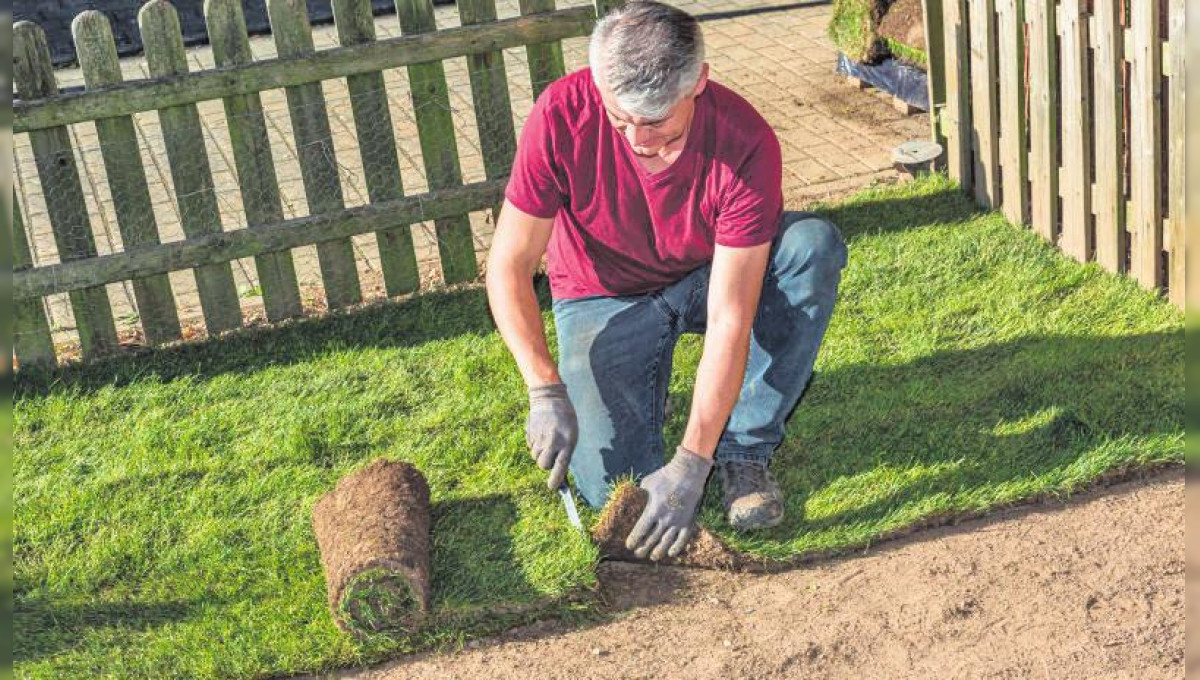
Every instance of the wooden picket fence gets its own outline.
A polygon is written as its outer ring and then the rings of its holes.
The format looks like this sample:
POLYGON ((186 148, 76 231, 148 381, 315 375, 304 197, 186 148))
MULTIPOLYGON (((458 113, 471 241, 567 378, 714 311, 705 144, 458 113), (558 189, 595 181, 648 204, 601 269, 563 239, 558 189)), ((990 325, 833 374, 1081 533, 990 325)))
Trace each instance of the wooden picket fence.
POLYGON ((1174 304, 1184 307, 1184 22, 1185 0, 924 0, 934 135, 945 147, 948 172, 982 207, 1000 209, 1014 223, 1031 225, 1034 231, 1080 262, 1095 261, 1109 271, 1127 273, 1148 289, 1164 290, 1174 304))
POLYGON ((86 88, 60 94, 43 29, 29 21, 14 25, 14 134, 28 134, 60 262, 34 267, 20 209, 14 196, 14 356, 21 366, 57 363, 42 297, 68 293, 84 361, 109 354, 118 349, 118 336, 105 285, 131 281, 144 337, 153 346, 181 339, 181 326, 168 272, 190 269, 194 272, 206 331, 210 334, 241 327, 243 316, 231 271, 234 259, 254 257, 268 321, 278 321, 303 313, 291 248, 316 245, 325 299, 332 310, 363 300, 350 237, 374 232, 388 296, 412 293, 419 285, 410 224, 433 220, 444 281, 452 284, 478 276, 468 213, 496 208, 517 146, 502 49, 525 46, 534 94, 564 73, 561 39, 588 35, 597 17, 620 1, 596 0, 596 5, 556 11, 553 0, 521 0, 519 17, 498 21, 495 0, 458 0, 461 27, 437 30, 431 0, 395 0, 402 37, 376 40, 370 0, 333 0, 339 47, 316 51, 304 0, 268 0, 268 10, 278 58, 254 60, 239 0, 207 0, 206 19, 216 69, 189 72, 176 10, 165 0, 152 0, 141 8, 139 23, 151 79, 123 82, 111 28, 103 14, 93 11, 78 16, 72 26, 86 88), (69 133, 72 124, 94 123, 123 249, 99 257, 69 133), (185 238, 165 243, 160 239, 131 115, 156 110, 185 238), (235 229, 221 223, 196 103, 222 99, 247 226, 235 229), (346 78, 369 203, 345 208, 321 81, 346 78), (284 88, 309 214, 285 220, 260 93, 284 88), (406 66, 429 192, 404 196, 383 71, 406 66), (442 60, 466 56, 486 181, 463 184, 442 60))

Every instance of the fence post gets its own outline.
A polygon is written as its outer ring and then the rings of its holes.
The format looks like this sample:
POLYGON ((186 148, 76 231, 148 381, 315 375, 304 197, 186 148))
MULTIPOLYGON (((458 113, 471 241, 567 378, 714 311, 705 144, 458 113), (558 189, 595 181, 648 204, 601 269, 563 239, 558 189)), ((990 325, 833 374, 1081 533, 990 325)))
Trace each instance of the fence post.
POLYGON ((1026 122, 1025 75, 1024 0, 997 0, 998 28, 999 90, 1000 112, 1000 163, 1002 171, 1001 205, 1009 222, 1020 225, 1029 222, 1028 208, 1029 192, 1026 122))
MULTIPOLYGON (((198 111, 194 103, 160 110, 158 114, 180 214, 181 227, 189 238, 223 231, 198 111)), ((148 68, 153 76, 160 77, 188 72, 178 18, 174 7, 165 0, 151 0, 140 9, 138 17, 148 68)), ((207 331, 210 335, 241 326, 242 320, 240 306, 230 264, 222 263, 195 268, 195 276, 207 331)))
MULTIPOLYGON (((29 136, 60 260, 64 262, 96 257, 97 252, 68 129, 63 126, 29 132, 29 136)), ((21 21, 13 26, 13 52, 14 86, 19 98, 30 100, 51 97, 58 93, 45 35, 40 27, 30 22, 21 21)), ((86 360, 114 351, 118 346, 118 340, 107 291, 103 285, 71 292, 70 299, 80 339, 82 357, 86 360)))
MULTIPOLYGON (((130 115, 95 120, 95 126, 124 248, 127 252, 143 245, 152 245, 160 242, 135 128, 130 115)), ((97 89, 123 82, 115 43, 108 18, 99 11, 89 10, 78 15, 72 23, 72 32, 86 88, 97 89)), ((133 281, 134 294, 147 342, 153 346, 181 338, 181 328, 168 276, 164 274, 133 281)))
POLYGON ((1131 43, 1128 47, 1131 66, 1130 97, 1130 121, 1131 205, 1130 226, 1132 232, 1131 273, 1145 288, 1154 289, 1162 284, 1162 187, 1161 174, 1163 159, 1161 153, 1161 106, 1162 47, 1159 37, 1159 0, 1132 0, 1130 12, 1131 43))
MULTIPOLYGON (((548 85, 565 74, 565 60, 563 55, 561 41, 527 44, 526 49, 533 99, 535 100, 548 85)), ((520 12, 524 16, 545 12, 555 11, 555 0, 519 0, 520 12)))
POLYGON ((998 207, 1000 196, 999 151, 997 50, 995 32, 995 13, 994 0, 970 0, 970 78, 972 94, 972 132, 976 141, 974 175, 974 195, 977 204, 986 209, 998 207))
POLYGON ((951 178, 958 182, 962 191, 970 193, 973 187, 973 147, 971 137, 971 120, 969 78, 969 50, 967 30, 966 0, 945 0, 943 7, 947 100, 945 111, 945 118, 948 124, 943 130, 947 141, 948 172, 951 178))
POLYGON ((1185 93, 1187 80, 1185 54, 1185 19, 1186 9, 1184 0, 1170 0, 1170 33, 1169 118, 1171 129, 1169 136, 1169 194, 1170 266, 1168 274, 1169 299, 1182 310, 1185 304, 1186 248, 1185 206, 1186 138, 1186 124, 1185 93))
MULTIPOLYGON (((45 312, 41 297, 14 300, 13 333, 13 349, 20 366, 54 366, 57 362, 45 312)), ((32 268, 32 260, 18 202, 14 194, 12 200, 12 220, 11 225, 13 248, 13 273, 32 268)))
POLYGON ((1094 0, 1094 46, 1093 69, 1094 75, 1095 189, 1094 200, 1096 228, 1095 259, 1102 267, 1115 273, 1124 271, 1126 258, 1125 219, 1125 198, 1123 186, 1124 112, 1123 89, 1124 78, 1120 16, 1122 0, 1094 0))
MULTIPOLYGON (((411 93, 429 189, 433 191, 462 185, 462 177, 443 64, 438 61, 408 66, 411 93)), ((469 216, 463 215, 434 221, 444 280, 447 284, 473 280, 478 272, 469 216)), ((403 34, 412 35, 436 30, 431 0, 396 0, 395 4, 403 34)))
POLYGON ((927 59, 927 79, 929 103, 929 117, 931 129, 931 139, 946 149, 946 139, 942 129, 942 118, 946 103, 946 65, 943 8, 942 0, 922 0, 927 59))
MULTIPOLYGON (((499 51, 468 55, 467 62, 486 178, 490 180, 507 175, 510 171, 515 156, 516 138, 503 53, 499 51)), ((459 10, 463 26, 497 21, 495 0, 459 0, 459 10)), ((492 210, 493 220, 499 219, 499 205, 492 210)))
MULTIPOLYGON (((256 93, 223 98, 223 106, 233 150, 243 207, 249 226, 274 223, 285 219, 260 95, 256 93)), ((302 315, 303 311, 293 257, 289 250, 255 256, 255 267, 261 288, 266 316, 269 322, 302 315)), ((207 0, 204 8, 207 27, 215 65, 221 67, 253 62, 240 0, 207 0)))
MULTIPOLYGON (((404 192, 384 77, 382 71, 347 76, 347 83, 369 199, 375 203, 403 198, 404 192)), ((419 275, 411 224, 402 224, 375 233, 387 295, 396 296, 416 291, 419 287, 419 275)), ((376 39, 373 14, 370 0, 333 0, 333 12, 340 44, 344 46, 371 42, 376 39)))
POLYGON ((1062 151, 1062 235, 1060 245, 1065 253, 1079 262, 1087 262, 1092 251, 1093 243, 1090 227, 1091 205, 1091 123, 1089 61, 1089 47, 1084 0, 1062 0, 1060 39, 1062 82, 1062 112, 1063 128, 1062 151))
POLYGON ((1029 0, 1027 15, 1029 19, 1029 64, 1031 200, 1033 230, 1051 243, 1054 244, 1058 219, 1058 164, 1056 156, 1057 144, 1058 96, 1057 64, 1055 59, 1057 34, 1054 7, 1055 0, 1029 0))
MULTIPOLYGON (((285 88, 286 95, 309 213, 315 215, 341 212, 345 206, 324 96, 320 81, 285 88)), ((317 243, 318 258, 328 306, 334 309, 361 302, 362 295, 352 241, 348 238, 317 243)), ((296 57, 311 54, 315 51, 305 0, 267 0, 269 21, 279 57, 296 57)))

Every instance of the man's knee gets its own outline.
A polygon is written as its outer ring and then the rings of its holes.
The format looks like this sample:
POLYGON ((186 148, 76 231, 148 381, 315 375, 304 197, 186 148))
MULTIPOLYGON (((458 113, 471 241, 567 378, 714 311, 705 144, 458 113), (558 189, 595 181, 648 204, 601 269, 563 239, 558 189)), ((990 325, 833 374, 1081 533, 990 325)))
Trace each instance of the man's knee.
POLYGON ((777 268, 785 270, 793 269, 798 270, 805 268, 806 264, 819 261, 833 263, 839 270, 847 265, 848 253, 844 238, 838 228, 829 221, 810 213, 784 213, 779 246, 775 254, 777 268))

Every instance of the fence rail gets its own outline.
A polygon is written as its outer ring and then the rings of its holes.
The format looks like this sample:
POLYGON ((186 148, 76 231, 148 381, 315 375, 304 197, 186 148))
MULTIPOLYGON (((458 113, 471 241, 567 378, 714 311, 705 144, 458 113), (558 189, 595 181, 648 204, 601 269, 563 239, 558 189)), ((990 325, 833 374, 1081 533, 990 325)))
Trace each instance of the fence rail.
POLYGON ((934 105, 933 134, 946 148, 947 171, 981 207, 1002 210, 1012 222, 1024 224, 1080 262, 1094 261, 1110 271, 1128 274, 1148 289, 1163 291, 1181 309, 1184 303, 1184 0, 924 0, 926 32, 930 37, 930 97, 934 105))
POLYGON ((337 47, 316 50, 303 0, 268 0, 276 58, 254 60, 238 0, 208 0, 205 9, 214 67, 190 73, 176 11, 166 0, 150 0, 138 15, 150 78, 125 82, 108 19, 96 11, 82 13, 72 24, 85 90, 60 94, 43 29, 27 21, 14 25, 14 133, 27 134, 58 262, 35 266, 20 200, 13 198, 15 327, 14 353, 19 366, 56 363, 43 297, 67 294, 84 361, 112 353, 120 343, 106 284, 131 282, 139 328, 151 346, 181 339, 183 332, 169 273, 191 269, 208 334, 240 327, 245 323, 231 265, 252 257, 267 319, 274 322, 304 313, 291 249, 315 246, 326 302, 333 309, 363 300, 351 237, 374 232, 387 296, 411 293, 420 287, 411 224, 433 220, 443 281, 467 281, 478 275, 469 213, 497 208, 517 143, 502 49, 525 46, 534 94, 565 71, 560 40, 588 35, 597 15, 614 5, 600 0, 594 6, 555 10, 553 0, 521 1, 521 16, 498 21, 495 0, 460 0, 461 27, 438 30, 430 0, 396 0, 402 36, 377 40, 369 0, 334 0, 337 47), (466 57, 486 180, 464 185, 443 60, 466 57), (405 197, 393 120, 398 108, 384 85, 385 70, 405 68, 411 97, 414 118, 428 191, 405 197), (365 204, 347 207, 340 179, 345 149, 336 148, 323 81, 343 80, 352 110, 355 140, 368 195, 365 204), (297 160, 307 213, 286 216, 276 161, 280 134, 266 114, 265 93, 283 89, 291 132, 282 141, 297 160), (233 199, 245 226, 231 226, 214 178, 212 130, 200 120, 198 104, 221 100, 237 195, 233 199), (183 238, 162 239, 146 165, 160 167, 183 238), (106 187, 121 243, 99 255, 94 225, 99 184, 106 187), (103 171, 80 161, 78 124, 93 125, 103 171), (143 154, 145 135, 133 116, 154 113, 163 156, 143 154))

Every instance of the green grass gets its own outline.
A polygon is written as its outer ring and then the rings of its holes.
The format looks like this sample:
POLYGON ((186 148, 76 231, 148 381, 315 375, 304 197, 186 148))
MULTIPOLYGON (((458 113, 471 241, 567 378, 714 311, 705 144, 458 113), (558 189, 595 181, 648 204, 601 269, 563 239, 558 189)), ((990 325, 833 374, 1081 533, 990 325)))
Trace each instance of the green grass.
POLYGON ((923 70, 927 69, 927 56, 925 52, 919 49, 910 47, 892 38, 882 38, 884 44, 893 57, 905 63, 919 68, 923 70))
MULTIPOLYGON (((259 677, 361 664, 494 631, 534 617, 592 618, 597 553, 569 524, 523 446, 524 390, 511 359, 492 326, 481 289, 439 294, 90 367, 19 376, 15 399, 15 666, 19 678, 259 677), (338 632, 330 620, 310 517, 311 505, 342 476, 380 456, 409 460, 426 472, 434 501, 436 624, 416 635, 358 643, 338 632)), ((760 536, 731 536, 710 490, 701 518, 740 547, 765 557, 785 559, 859 544, 938 517, 977 512, 1041 494, 1068 495, 1099 477, 1184 460, 1183 314, 1130 281, 1066 259, 1030 232, 1007 224, 998 214, 978 214, 943 178, 871 191, 827 210, 849 240, 852 255, 815 374, 773 466, 790 500, 786 523, 760 536)), ((668 445, 681 437, 701 339, 685 335, 676 356, 668 445)))
POLYGON ((872 62, 881 52, 877 27, 879 5, 878 0, 834 0, 830 21, 827 27, 827 35, 837 48, 851 59, 861 62, 872 62))

